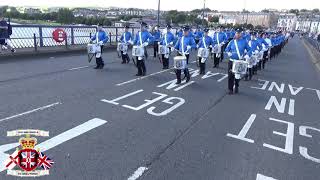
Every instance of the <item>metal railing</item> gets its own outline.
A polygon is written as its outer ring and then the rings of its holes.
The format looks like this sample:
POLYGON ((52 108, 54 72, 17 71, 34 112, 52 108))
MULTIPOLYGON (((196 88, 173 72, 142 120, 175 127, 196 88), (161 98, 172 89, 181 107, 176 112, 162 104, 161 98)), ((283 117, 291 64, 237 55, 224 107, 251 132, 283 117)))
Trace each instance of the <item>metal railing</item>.
MULTIPOLYGON (((48 47, 59 46, 68 48, 69 46, 76 45, 84 45, 89 43, 91 38, 95 33, 97 29, 95 26, 61 26, 39 25, 12 25, 12 34, 10 37, 11 43, 13 47, 18 49, 21 48, 34 48, 35 52, 39 48, 48 47), (66 33, 66 37, 65 41, 61 42, 56 42, 53 38, 53 31, 59 28, 59 29, 63 29, 66 33)), ((124 27, 103 27, 108 34, 109 38, 109 44, 116 44, 124 32, 124 27)), ((134 34, 140 29, 137 27, 135 28, 131 28, 130 31, 134 34)), ((174 29, 171 33, 175 33, 178 30, 174 29)))
POLYGON ((305 37, 305 38, 314 48, 320 52, 320 41, 317 40, 309 37, 305 37))

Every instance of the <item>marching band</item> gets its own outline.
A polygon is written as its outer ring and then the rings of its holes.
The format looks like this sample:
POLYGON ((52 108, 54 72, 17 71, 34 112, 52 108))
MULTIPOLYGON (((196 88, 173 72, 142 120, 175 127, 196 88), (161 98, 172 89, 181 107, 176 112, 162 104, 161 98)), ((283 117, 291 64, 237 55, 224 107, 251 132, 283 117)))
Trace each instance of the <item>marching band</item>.
MULTIPOLYGON (((157 54, 164 70, 169 68, 171 54, 177 54, 173 59, 173 68, 175 71, 177 81, 176 84, 181 84, 183 79, 186 78, 185 82, 189 82, 191 77, 188 67, 190 55, 195 49, 197 52, 197 62, 199 66, 200 75, 205 75, 206 63, 209 58, 213 59, 214 68, 218 68, 220 63, 224 58, 224 54, 228 54, 228 86, 229 94, 235 94, 239 93, 240 79, 251 80, 253 76, 257 74, 258 70, 263 70, 266 66, 266 62, 277 57, 287 42, 290 36, 290 32, 272 31, 256 31, 249 29, 229 29, 225 30, 221 25, 213 32, 208 28, 197 28, 194 33, 189 26, 183 26, 173 34, 171 25, 169 24, 161 32, 158 25, 150 33, 148 30, 148 25, 142 21, 140 29, 134 37, 129 31, 129 26, 124 26, 124 32, 119 40, 117 48, 118 56, 122 58, 122 64, 126 64, 130 62, 130 58, 128 52, 130 46, 132 45, 132 59, 138 70, 137 76, 146 76, 146 70, 145 61, 147 57, 147 45, 153 45, 154 53, 155 58, 157 54), (182 71, 185 76, 182 80, 181 76, 182 71)), ((103 45, 110 39, 99 24, 96 35, 91 38, 91 43, 96 42, 88 45, 88 54, 94 53, 96 58, 96 69, 102 69, 104 65, 101 54, 103 45)))

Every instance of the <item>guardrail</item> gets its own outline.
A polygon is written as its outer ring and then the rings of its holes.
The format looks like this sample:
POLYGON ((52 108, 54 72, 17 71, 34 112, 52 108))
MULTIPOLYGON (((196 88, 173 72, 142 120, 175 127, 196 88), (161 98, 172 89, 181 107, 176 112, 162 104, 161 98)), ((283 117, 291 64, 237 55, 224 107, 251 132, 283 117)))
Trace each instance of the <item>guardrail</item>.
POLYGON ((311 37, 306 37, 305 39, 317 50, 320 52, 320 41, 318 41, 315 39, 309 38, 311 37))
MULTIPOLYGON (((84 45, 89 43, 91 38, 95 33, 97 29, 95 26, 61 26, 39 25, 12 25, 12 35, 10 36, 11 42, 13 47, 18 49, 21 48, 34 48, 35 52, 40 48, 45 47, 60 46, 64 46, 67 48, 71 45, 84 45), (65 41, 61 42, 56 42, 53 38, 53 31, 59 28, 62 29, 66 32, 66 37, 65 41)), ((109 42, 107 43, 113 44, 117 43, 119 39, 124 32, 124 27, 103 27, 108 34, 109 38, 109 42)), ((138 28, 131 28, 131 32, 134 34, 140 29, 138 28)), ((173 33, 177 32, 174 28, 173 33)))

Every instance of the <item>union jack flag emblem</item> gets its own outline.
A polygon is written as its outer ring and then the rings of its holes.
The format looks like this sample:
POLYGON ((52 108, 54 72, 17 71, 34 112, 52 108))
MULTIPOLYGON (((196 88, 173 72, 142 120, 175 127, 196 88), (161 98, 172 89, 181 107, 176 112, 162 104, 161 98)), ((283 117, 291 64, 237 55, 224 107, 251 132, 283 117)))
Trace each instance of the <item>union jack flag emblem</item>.
POLYGON ((41 152, 39 153, 38 162, 38 167, 40 167, 44 169, 45 170, 47 170, 51 168, 54 163, 54 161, 49 158, 41 152))

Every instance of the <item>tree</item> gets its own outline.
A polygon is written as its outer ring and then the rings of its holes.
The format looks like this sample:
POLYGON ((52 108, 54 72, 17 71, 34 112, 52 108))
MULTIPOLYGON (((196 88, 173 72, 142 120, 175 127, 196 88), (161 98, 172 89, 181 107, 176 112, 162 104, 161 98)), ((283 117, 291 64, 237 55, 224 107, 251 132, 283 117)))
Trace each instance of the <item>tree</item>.
POLYGON ((72 11, 67 8, 62 8, 60 9, 59 9, 58 13, 57 22, 64 24, 70 24, 74 22, 74 16, 72 12, 72 11))
POLYGON ((294 14, 299 15, 299 10, 297 9, 291 9, 290 8, 289 13, 293 13, 294 14))
POLYGON ((313 8, 312 13, 318 14, 320 12, 319 9, 314 9, 313 8))
POLYGON ((209 19, 208 17, 209 22, 214 23, 218 23, 219 21, 219 16, 209 16, 209 19))
POLYGON ((266 9, 264 9, 260 12, 267 13, 271 12, 270 11, 266 9))

